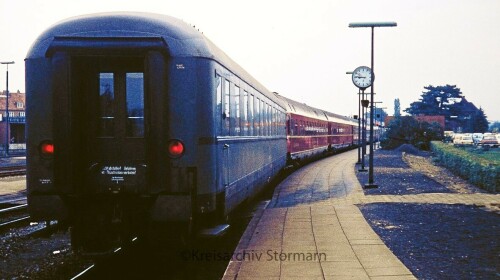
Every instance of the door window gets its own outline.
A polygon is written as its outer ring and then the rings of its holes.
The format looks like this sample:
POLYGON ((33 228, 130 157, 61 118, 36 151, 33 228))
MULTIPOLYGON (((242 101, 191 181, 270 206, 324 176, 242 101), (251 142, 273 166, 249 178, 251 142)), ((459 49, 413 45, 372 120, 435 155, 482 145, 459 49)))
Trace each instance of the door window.
POLYGON ((99 76, 100 91, 99 94, 99 112, 99 128, 98 135, 101 137, 112 137, 114 133, 114 110, 114 73, 100 73, 99 76))
POLYGON ((135 138, 140 137, 144 137, 144 73, 140 72, 116 72, 112 73, 108 72, 101 72, 99 75, 99 84, 98 117, 99 121, 98 128, 98 137, 130 137, 135 138), (123 127, 125 130, 125 135, 123 135, 123 127), (124 122, 120 121, 124 118, 124 122))
POLYGON ((126 106, 127 110, 126 112, 127 116, 126 125, 126 137, 144 137, 144 73, 126 73, 126 106))

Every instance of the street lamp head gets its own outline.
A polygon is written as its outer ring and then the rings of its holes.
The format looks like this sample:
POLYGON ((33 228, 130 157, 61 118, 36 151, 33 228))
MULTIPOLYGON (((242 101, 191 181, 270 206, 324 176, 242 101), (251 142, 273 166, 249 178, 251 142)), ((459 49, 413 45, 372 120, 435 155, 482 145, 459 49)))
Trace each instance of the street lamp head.
POLYGON ((396 27, 398 23, 394 22, 358 22, 356 23, 349 23, 349 27, 352 28, 373 27, 396 27))
POLYGON ((8 64, 6 65, 10 64, 14 64, 16 62, 12 61, 9 61, 11 62, 0 62, 0 64, 8 64))

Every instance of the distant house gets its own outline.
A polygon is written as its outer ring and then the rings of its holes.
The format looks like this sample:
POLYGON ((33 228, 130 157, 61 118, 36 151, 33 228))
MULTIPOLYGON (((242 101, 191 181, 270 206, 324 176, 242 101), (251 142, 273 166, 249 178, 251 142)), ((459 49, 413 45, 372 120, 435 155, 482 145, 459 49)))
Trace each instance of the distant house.
POLYGON ((9 92, 8 109, 6 105, 7 96, 4 90, 0 95, 0 144, 1 150, 4 150, 5 145, 8 141, 11 149, 25 144, 26 140, 25 129, 25 110, 26 104, 25 97, 25 93, 18 92, 9 92), (8 117, 7 114, 7 108, 8 110, 8 117))
MULTIPOLYGON (((444 131, 445 125, 445 117, 443 116, 438 115, 430 116, 420 115, 418 116, 412 116, 413 118, 419 122, 426 122, 430 124, 434 123, 438 123, 444 131)), ((385 119, 385 123, 387 127, 391 121, 396 117, 392 116, 388 116, 385 119)))

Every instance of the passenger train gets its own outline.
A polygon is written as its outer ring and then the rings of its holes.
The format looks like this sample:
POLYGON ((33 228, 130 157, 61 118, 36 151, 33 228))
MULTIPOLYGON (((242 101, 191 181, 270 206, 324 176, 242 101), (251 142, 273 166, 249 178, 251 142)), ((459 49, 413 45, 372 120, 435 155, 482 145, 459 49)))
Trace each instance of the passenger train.
POLYGON ((287 165, 287 160, 306 158, 330 150, 353 145, 357 142, 357 121, 312 107, 269 91, 198 31, 178 19, 162 15, 138 13, 107 13, 82 16, 65 20, 51 27, 38 37, 27 54, 26 63, 27 119, 27 184, 29 213, 34 220, 60 220, 70 223, 73 248, 86 252, 105 253, 134 236, 139 235, 158 240, 165 235, 191 236, 199 233, 216 234, 226 229, 226 217, 240 204, 257 193, 287 165))

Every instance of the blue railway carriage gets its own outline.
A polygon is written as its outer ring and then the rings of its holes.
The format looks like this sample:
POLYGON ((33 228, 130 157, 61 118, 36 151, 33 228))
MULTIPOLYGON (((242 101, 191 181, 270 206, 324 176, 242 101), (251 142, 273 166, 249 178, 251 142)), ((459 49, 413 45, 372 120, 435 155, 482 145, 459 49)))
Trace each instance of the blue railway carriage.
POLYGON ((274 96, 200 33, 182 21, 166 16, 133 13, 78 16, 56 24, 40 35, 31 48, 26 60, 27 122, 27 182, 29 211, 34 220, 61 220, 70 223, 73 247, 91 253, 108 252, 133 236, 142 235, 152 239, 187 235, 204 230, 206 234, 218 233, 207 229, 223 229, 224 220, 236 206, 254 194, 286 164, 285 110, 274 96))

